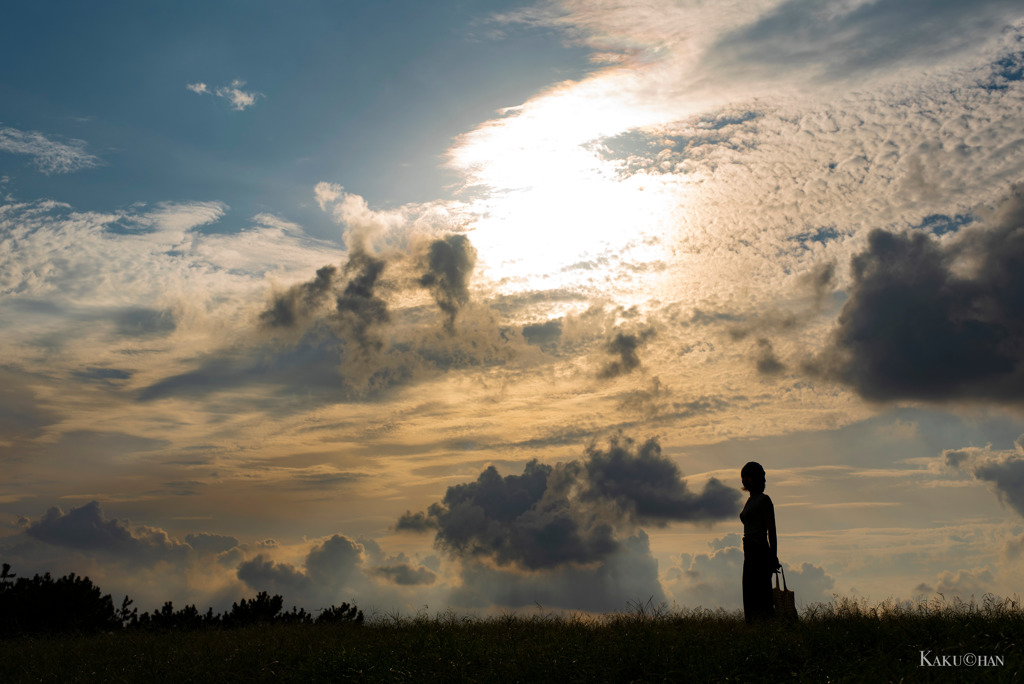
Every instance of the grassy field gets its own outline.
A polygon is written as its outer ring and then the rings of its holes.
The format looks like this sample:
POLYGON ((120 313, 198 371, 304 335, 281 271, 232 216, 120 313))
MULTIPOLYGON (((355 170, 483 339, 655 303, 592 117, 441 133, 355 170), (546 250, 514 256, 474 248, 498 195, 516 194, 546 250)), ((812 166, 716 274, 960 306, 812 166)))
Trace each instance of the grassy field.
POLYGON ((377 617, 362 625, 271 625, 187 632, 134 630, 68 637, 19 637, 0 641, 0 682, 256 682, 260 681, 513 682, 749 682, 772 681, 840 682, 1021 681, 1024 664, 1024 614, 1016 602, 991 600, 981 604, 882 605, 870 607, 846 599, 805 610, 799 622, 747 626, 737 614, 706 611, 675 613, 640 609, 632 613, 601 617, 507 615, 480 620, 452 614, 413 618, 377 617), (952 658, 969 654, 1003 663, 988 666, 955 664, 952 658), (921 651, 935 665, 922 667, 921 651))

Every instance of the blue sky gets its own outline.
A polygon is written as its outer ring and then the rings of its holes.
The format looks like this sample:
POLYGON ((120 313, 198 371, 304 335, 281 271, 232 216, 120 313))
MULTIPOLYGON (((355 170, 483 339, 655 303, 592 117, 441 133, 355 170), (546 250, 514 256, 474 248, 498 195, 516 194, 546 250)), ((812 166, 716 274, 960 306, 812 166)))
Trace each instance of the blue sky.
MULTIPOLYGON (((555 31, 502 27, 500 40, 491 13, 505 8, 501 3, 473 3, 471 11, 457 3, 424 4, 403 2, 357 3, 305 2, 288 7, 267 1, 152 7, 112 2, 90 7, 60 3, 21 3, 6 14, 2 52, 5 63, 16 65, 2 81, 5 126, 37 131, 57 141, 85 140, 84 151, 98 159, 88 177, 33 173, 29 159, 4 155, 0 172, 13 178, 12 187, 27 196, 46 195, 85 209, 102 211, 139 202, 219 200, 244 217, 268 210, 311 223, 314 234, 335 234, 309 202, 309 187, 325 179, 355 188, 378 207, 446 196, 459 179, 439 167, 453 138, 553 82, 578 76, 590 67, 584 49, 568 46, 555 31), (256 100, 240 111, 227 98, 187 91, 187 84, 206 83, 210 89, 228 88, 237 80, 256 100)), ((239 226, 228 217, 222 229, 239 226)))
POLYGON ((748 459, 763 462, 778 512, 782 558, 802 606, 840 594, 873 600, 1014 594, 1024 557, 1024 304, 1024 218, 1024 15, 1017 2, 738 0, 733 3, 542 0, 516 3, 411 3, 23 4, 7 9, 0 35, 0 206, 0 557, 18 572, 79 572, 146 608, 167 600, 224 606, 262 589, 309 608, 353 599, 370 610, 415 612, 423 605, 478 612, 511 609, 619 610, 638 599, 733 609, 739 606, 738 470, 748 459))

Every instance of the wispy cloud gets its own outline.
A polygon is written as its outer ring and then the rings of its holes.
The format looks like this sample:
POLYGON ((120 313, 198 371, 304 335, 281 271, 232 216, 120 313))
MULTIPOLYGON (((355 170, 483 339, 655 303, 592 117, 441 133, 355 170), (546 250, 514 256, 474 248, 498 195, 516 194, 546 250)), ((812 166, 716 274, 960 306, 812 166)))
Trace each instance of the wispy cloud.
POLYGON ((98 157, 86 151, 86 144, 83 140, 70 139, 65 142, 53 140, 38 131, 24 131, 11 127, 0 127, 0 151, 32 156, 34 165, 46 175, 68 173, 97 166, 103 162, 98 157))
POLYGON ((186 88, 190 91, 197 94, 213 94, 229 101, 233 110, 242 111, 254 105, 259 98, 265 97, 264 93, 244 90, 246 82, 236 78, 227 86, 221 86, 212 88, 204 82, 186 83, 186 88))

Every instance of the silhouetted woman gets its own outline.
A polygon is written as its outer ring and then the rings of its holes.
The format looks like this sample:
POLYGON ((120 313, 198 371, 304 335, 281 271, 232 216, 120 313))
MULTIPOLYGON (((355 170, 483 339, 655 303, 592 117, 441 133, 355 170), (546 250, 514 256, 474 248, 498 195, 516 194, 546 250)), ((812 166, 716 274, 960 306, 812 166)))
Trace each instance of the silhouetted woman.
POLYGON ((749 623, 775 617, 772 590, 772 575, 779 566, 776 528, 773 502, 765 493, 766 475, 762 466, 755 462, 749 462, 741 470, 741 478, 744 490, 749 492, 749 497, 740 515, 744 530, 743 539, 744 560, 742 579, 742 589, 745 619, 749 623))

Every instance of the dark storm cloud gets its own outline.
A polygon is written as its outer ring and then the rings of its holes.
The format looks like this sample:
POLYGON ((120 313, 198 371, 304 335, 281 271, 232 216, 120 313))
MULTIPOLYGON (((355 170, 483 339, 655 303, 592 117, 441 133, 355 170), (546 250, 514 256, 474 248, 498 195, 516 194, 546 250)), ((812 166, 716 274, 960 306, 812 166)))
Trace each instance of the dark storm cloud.
POLYGON ((372 569, 371 574, 382 577, 395 584, 402 585, 430 585, 436 581, 436 575, 424 566, 414 568, 406 562, 393 565, 379 566, 372 569))
POLYGON ((731 517, 738 513, 739 492, 711 477, 701 494, 697 494, 689 490, 676 463, 663 456, 658 441, 652 438, 640 444, 622 436, 611 438, 607 449, 601 449, 594 445, 588 446, 584 463, 586 486, 581 497, 585 500, 612 500, 624 514, 640 524, 664 524, 673 521, 710 522, 731 517))
POLYGON ((502 477, 493 466, 486 468, 475 481, 449 487, 442 501, 431 505, 425 513, 403 515, 396 527, 411 531, 435 530, 435 544, 454 556, 469 559, 489 558, 499 566, 514 566, 535 570, 605 561, 621 549, 615 530, 631 528, 637 524, 662 525, 672 521, 708 522, 737 514, 740 493, 712 478, 699 495, 688 490, 676 465, 662 455, 656 439, 639 444, 621 435, 611 439, 606 450, 591 444, 584 453, 586 458, 552 466, 534 460, 527 464, 522 474, 502 477))
POLYGON ((987 449, 968 448, 944 450, 941 457, 945 466, 969 473, 978 480, 990 483, 1002 503, 1006 504, 1024 518, 1024 434, 1015 439, 1015 451, 991 452, 987 449))
POLYGON ((1017 455, 1012 455, 999 460, 991 460, 980 463, 974 467, 973 471, 976 478, 993 484, 1001 500, 1015 510, 1019 515, 1024 516, 1024 459, 1017 455))
POLYGON ((438 521, 435 543, 455 556, 490 557, 499 565, 518 565, 531 569, 549 568, 572 563, 583 564, 602 559, 618 548, 611 525, 578 520, 564 494, 556 492, 557 484, 552 488, 552 495, 545 496, 554 468, 531 460, 521 475, 500 476, 493 466, 482 472, 476 481, 450 487, 440 505, 434 503, 427 512, 438 521))
POLYGON ((853 287, 839 317, 831 347, 809 369, 849 385, 865 398, 876 400, 910 399, 941 400, 963 398, 1018 402, 1024 398, 1024 198, 1018 188, 989 228, 968 230, 945 243, 923 232, 896 235, 877 230, 870 234, 866 251, 852 258, 853 287))
POLYGON ((260 316, 261 324, 272 328, 281 327, 291 327, 312 315, 327 299, 333 282, 337 275, 338 269, 332 265, 327 265, 317 270, 314 280, 304 283, 300 283, 289 288, 284 292, 275 294, 270 305, 260 316))
POLYGON ((455 320, 460 308, 469 301, 469 281, 476 262, 477 254, 469 239, 459 233, 435 240, 428 244, 424 260, 425 271, 418 280, 419 284, 429 290, 445 316, 444 328, 449 334, 453 333, 455 320))
POLYGON ((124 561, 146 564, 182 557, 189 548, 170 537, 163 530, 145 526, 134 526, 115 520, 104 519, 100 505, 97 500, 64 513, 59 507, 50 508, 41 519, 30 524, 25 531, 28 536, 50 545, 88 552, 100 552, 124 561))
POLYGON ((606 351, 610 354, 619 356, 617 360, 607 363, 600 371, 599 378, 608 379, 629 373, 639 367, 641 362, 638 353, 639 348, 655 335, 654 328, 648 328, 635 333, 627 333, 619 330, 606 345, 606 351))
POLYGON ((438 529, 438 524, 437 519, 423 512, 412 513, 411 511, 406 511, 398 520, 395 526, 396 531, 423 532, 438 529))

